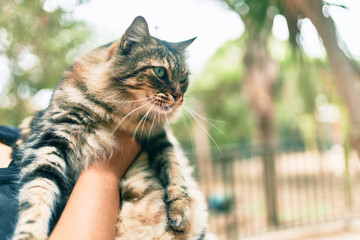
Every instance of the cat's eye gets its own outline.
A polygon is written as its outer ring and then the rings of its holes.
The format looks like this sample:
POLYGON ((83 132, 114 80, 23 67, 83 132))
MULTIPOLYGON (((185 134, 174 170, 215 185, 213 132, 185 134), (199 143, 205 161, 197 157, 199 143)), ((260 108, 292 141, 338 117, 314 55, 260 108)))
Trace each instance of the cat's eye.
POLYGON ((153 68, 155 73, 160 79, 164 79, 166 76, 166 72, 165 68, 159 67, 155 67, 153 68))
POLYGON ((181 84, 185 83, 187 79, 187 75, 185 74, 180 77, 180 82, 181 84))

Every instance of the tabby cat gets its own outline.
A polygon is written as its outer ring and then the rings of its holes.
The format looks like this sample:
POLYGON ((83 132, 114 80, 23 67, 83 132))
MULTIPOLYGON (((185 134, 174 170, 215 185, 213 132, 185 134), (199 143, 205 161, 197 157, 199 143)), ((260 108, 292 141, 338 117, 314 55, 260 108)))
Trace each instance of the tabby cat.
POLYGON ((12 240, 27 239, 46 239, 59 217, 78 177, 82 170, 116 147, 113 133, 117 129, 126 131, 134 135, 143 148, 142 152, 121 182, 121 207, 119 212, 118 237, 122 239, 205 239, 207 214, 205 201, 191 175, 191 170, 176 141, 166 127, 168 119, 173 117, 182 104, 189 82, 189 73, 185 60, 185 50, 195 39, 175 43, 170 43, 150 36, 147 23, 141 16, 135 18, 120 40, 97 48, 80 58, 65 72, 61 81, 55 89, 48 108, 37 113, 23 128, 23 136, 13 154, 13 158, 21 167, 19 196, 19 218, 12 240))

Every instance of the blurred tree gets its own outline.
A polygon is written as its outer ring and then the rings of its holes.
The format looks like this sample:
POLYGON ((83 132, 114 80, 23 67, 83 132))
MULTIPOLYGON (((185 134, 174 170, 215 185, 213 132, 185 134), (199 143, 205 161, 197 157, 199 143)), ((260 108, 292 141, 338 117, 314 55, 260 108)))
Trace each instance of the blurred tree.
MULTIPOLYGON (((356 150, 360 157, 360 128, 358 127, 360 124, 360 113, 359 109, 360 103, 359 85, 360 81, 360 73, 358 65, 350 58, 351 54, 347 53, 347 56, 340 47, 341 40, 337 34, 335 25, 330 15, 324 16, 324 12, 328 12, 328 7, 329 3, 319 0, 306 0, 302 1, 292 0, 281 0, 282 6, 287 17, 288 22, 294 22, 301 17, 305 17, 309 18, 317 30, 318 33, 326 50, 328 60, 333 72, 337 85, 339 93, 347 107, 348 113, 350 119, 351 127, 350 135, 352 147, 356 150)), ((295 26, 289 25, 290 29, 294 29, 295 26)))
MULTIPOLYGON (((34 111, 34 105, 30 100, 42 89, 53 88, 60 79, 62 73, 77 54, 79 47, 89 35, 89 31, 84 23, 72 19, 71 14, 72 9, 64 9, 54 1, 48 0, 35 0, 31 1, 13 0, 1 0, 0 5, 0 69, 1 73, 0 80, 0 124, 17 125, 25 117, 34 111)), ((71 8, 83 2, 74 0, 71 8)))
MULTIPOLYGON (((359 75, 358 67, 344 53, 339 46, 339 41, 334 24, 330 16, 325 17, 322 10, 327 11, 328 3, 318 0, 307 0, 303 1, 291 0, 224 0, 232 10, 238 13, 245 25, 247 35, 246 55, 245 53, 244 61, 246 68, 245 84, 251 105, 257 120, 259 132, 259 140, 264 143, 263 147, 264 151, 263 160, 264 166, 265 190, 267 195, 268 215, 269 224, 273 225, 277 225, 276 206, 276 190, 275 173, 272 154, 268 149, 273 149, 272 144, 274 137, 274 117, 273 86, 276 73, 276 63, 273 61, 268 53, 268 41, 272 25, 272 21, 275 14, 282 14, 287 20, 290 35, 289 40, 296 49, 302 49, 297 47, 300 43, 297 39, 299 32, 298 25, 298 21, 307 16, 312 22, 318 31, 328 55, 328 59, 334 73, 340 95, 347 106, 349 113, 351 122, 354 127, 360 125, 360 112, 357 108, 360 104, 360 97, 358 93, 359 75)), ((351 131, 353 147, 360 153, 360 130, 356 128, 351 131)), ((298 77, 307 80, 309 75, 303 71, 298 74, 298 77)), ((305 108, 313 110, 314 104, 305 100, 305 108)), ((312 88, 308 88, 306 93, 311 95, 312 88)))
POLYGON ((254 113, 256 117, 258 133, 258 139, 260 146, 263 163, 264 183, 267 204, 268 218, 269 225, 274 226, 278 225, 277 204, 277 194, 275 166, 274 160, 275 140, 275 131, 273 87, 277 73, 278 67, 276 61, 273 60, 268 50, 268 42, 271 32, 274 15, 268 7, 270 2, 261 0, 237 1, 225 0, 228 5, 232 9, 239 14, 245 25, 247 35, 247 39, 245 48, 244 63, 246 68, 245 72, 245 85, 247 94, 254 113))

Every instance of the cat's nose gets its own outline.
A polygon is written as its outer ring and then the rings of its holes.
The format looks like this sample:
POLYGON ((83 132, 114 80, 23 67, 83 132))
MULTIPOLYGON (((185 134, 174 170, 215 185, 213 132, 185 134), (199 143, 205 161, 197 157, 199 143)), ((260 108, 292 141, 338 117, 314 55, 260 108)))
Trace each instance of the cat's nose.
POLYGON ((171 94, 173 97, 175 101, 177 101, 181 98, 182 94, 180 93, 171 93, 171 94))
POLYGON ((171 94, 175 101, 179 101, 177 100, 181 99, 182 95, 182 93, 179 86, 173 86, 171 89, 170 95, 171 94))

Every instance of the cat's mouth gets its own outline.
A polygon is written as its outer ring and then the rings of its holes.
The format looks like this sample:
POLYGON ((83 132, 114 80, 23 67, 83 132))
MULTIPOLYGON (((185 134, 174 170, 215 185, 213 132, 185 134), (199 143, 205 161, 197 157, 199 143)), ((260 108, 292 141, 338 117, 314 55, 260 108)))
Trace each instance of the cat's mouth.
POLYGON ((165 113, 166 112, 172 112, 179 106, 180 106, 182 101, 179 101, 180 98, 182 98, 182 96, 174 96, 170 94, 165 92, 166 93, 157 93, 153 98, 154 104, 157 108, 165 113))
POLYGON ((166 114, 170 114, 176 111, 177 106, 178 107, 175 103, 169 104, 165 102, 164 102, 159 101, 154 103, 154 107, 153 110, 158 112, 161 113, 166 114))

